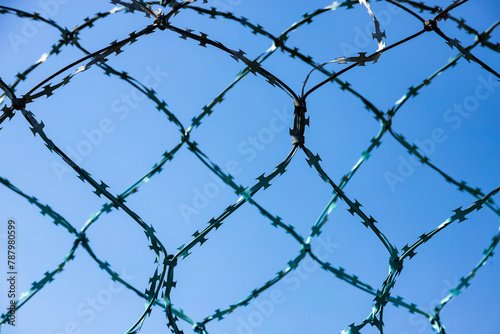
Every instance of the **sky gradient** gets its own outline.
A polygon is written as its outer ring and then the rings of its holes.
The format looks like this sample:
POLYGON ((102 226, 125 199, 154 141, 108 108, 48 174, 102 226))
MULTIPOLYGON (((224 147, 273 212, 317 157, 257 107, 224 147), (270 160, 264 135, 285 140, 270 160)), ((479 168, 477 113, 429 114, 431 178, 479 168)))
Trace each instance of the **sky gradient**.
MULTIPOLYGON (((168 254, 177 254, 182 247, 198 240, 188 256, 177 258, 170 295, 174 307, 186 315, 176 323, 186 333, 194 333, 192 323, 214 316, 205 326, 208 333, 232 334, 271 333, 338 333, 360 323, 372 313, 373 301, 388 275, 390 254, 375 231, 361 221, 375 219, 374 225, 402 256, 406 246, 425 239, 412 258, 406 257, 383 313, 384 329, 388 334, 433 333, 429 320, 420 313, 429 313, 452 292, 457 294, 439 314, 447 333, 497 333, 499 327, 500 293, 495 284, 500 276, 498 261, 489 255, 498 241, 499 218, 498 195, 460 221, 458 215, 500 185, 499 80, 476 62, 465 59, 432 30, 381 54, 377 61, 357 66, 310 93, 306 99, 309 124, 305 129, 305 148, 286 158, 294 148, 289 130, 294 128, 294 98, 263 75, 266 70, 299 95, 314 64, 330 63, 312 73, 305 85, 305 92, 327 78, 325 73, 345 69, 360 52, 373 53, 381 47, 371 35, 377 31, 366 7, 356 2, 211 0, 181 9, 169 22, 180 31, 157 29, 120 48, 120 52, 105 55, 105 65, 93 65, 47 96, 41 96, 25 106, 43 126, 44 134, 106 191, 118 198, 144 222, 146 229, 123 208, 112 208, 109 199, 75 172, 61 157, 51 151, 20 111, 0 125, 0 248, 0 266, 7 276, 7 229, 9 218, 16 222, 16 294, 34 294, 16 313, 16 326, 0 326, 1 334, 124 333, 142 316, 146 300, 135 292, 146 294, 157 267, 151 227, 168 254), (225 212, 232 213, 201 240, 198 234, 225 212), (342 188, 347 200, 337 200, 333 187, 324 181, 325 175, 342 188), (260 73, 245 72, 245 61, 261 61, 260 73), (204 36, 238 53, 232 55, 210 44, 203 47, 204 36), (427 241, 425 236, 452 217, 452 223, 427 241), (77 247, 61 272, 53 273, 77 243, 77 247), (74 237, 83 228, 88 242, 84 248, 74 237), (227 313, 226 309, 255 294, 246 305, 227 313), (285 32, 284 48, 274 48, 273 40, 285 32), (239 206, 252 189, 258 189, 250 200, 239 206), (484 264, 471 279, 467 278, 478 263, 484 264), (130 286, 115 281, 107 267, 130 286), (275 168, 286 167, 286 173, 274 173, 275 168), (383 124, 391 118, 390 132, 383 124), (317 260, 307 253, 309 246, 317 260)), ((16 96, 23 96, 46 78, 85 55, 124 39, 154 23, 140 11, 128 12, 106 1, 47 0, 18 2, 6 0, 0 4, 50 19, 69 31, 104 12, 90 27, 79 29, 77 44, 68 43, 49 55, 64 33, 52 25, 16 15, 9 9, 0 15, 0 78, 9 86, 32 64, 39 63, 15 88, 16 96)), ((496 0, 470 1, 451 11, 452 18, 437 23, 444 35, 457 40, 476 57, 499 73, 500 5, 496 0), (466 31, 471 26, 480 38, 466 31)), ((387 1, 370 2, 387 47, 423 29, 421 21, 387 1)), ((154 306, 140 333, 169 333, 164 309, 154 306)), ((53 86, 91 60, 75 64, 50 81, 53 86)), ((9 304, 7 280, 2 280, 0 291, 3 310, 9 304)), ((427 20, 437 15, 401 2, 427 20)), ((367 324, 360 333, 378 333, 377 329, 367 324)), ((12 103, 7 97, 0 105, 0 109, 12 103)), ((452 3, 424 2, 445 7, 452 3)))

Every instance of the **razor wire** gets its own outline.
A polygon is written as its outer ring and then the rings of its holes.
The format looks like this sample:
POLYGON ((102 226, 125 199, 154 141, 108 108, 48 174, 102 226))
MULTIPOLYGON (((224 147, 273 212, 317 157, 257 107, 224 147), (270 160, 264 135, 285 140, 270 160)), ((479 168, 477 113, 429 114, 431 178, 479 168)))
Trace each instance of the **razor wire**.
MULTIPOLYGON (((0 13, 45 23, 60 31, 61 38, 34 64, 16 75, 15 81, 9 85, 0 78, 0 87, 4 92, 0 99, 0 105, 6 99, 0 118, 1 124, 21 113, 27 121, 34 135, 38 135, 50 152, 60 157, 82 181, 87 182, 98 197, 104 196, 108 201, 86 221, 80 231, 47 204, 42 203, 34 196, 27 194, 6 179, 0 176, 0 183, 41 210, 41 214, 50 217, 55 225, 64 229, 74 237, 73 245, 58 266, 47 271, 41 279, 32 283, 31 288, 22 294, 16 304, 16 309, 20 308, 51 282, 55 281, 68 262, 74 259, 76 250, 81 246, 109 277, 134 292, 146 301, 145 309, 126 333, 137 333, 155 306, 164 310, 168 326, 173 333, 182 333, 177 324, 180 320, 189 323, 196 333, 208 333, 207 325, 214 320, 222 320, 236 309, 245 305, 288 275, 308 256, 337 278, 373 296, 372 311, 357 323, 348 324, 342 333, 358 334, 365 325, 374 326, 383 333, 383 309, 390 303, 427 318, 436 333, 446 333, 439 314, 447 303, 469 285, 476 273, 492 255, 500 239, 500 233, 496 233, 477 264, 435 308, 433 312, 428 312, 399 296, 393 296, 392 291, 405 262, 415 256, 418 248, 453 223, 463 222, 475 211, 487 207, 500 217, 500 209, 492 198, 500 191, 500 187, 485 192, 451 176, 430 161, 422 149, 408 140, 392 126, 392 120, 405 103, 431 84, 438 75, 454 67, 463 56, 471 65, 475 63, 498 78, 497 72, 472 53, 479 46, 500 54, 500 44, 491 42, 491 32, 499 26, 500 20, 483 32, 476 31, 463 20, 452 15, 454 9, 464 4, 469 0, 456 0, 444 9, 409 0, 381 0, 398 7, 422 23, 422 28, 411 35, 386 46, 386 33, 382 30, 368 0, 356 0, 336 1, 331 5, 306 14, 277 37, 263 27, 233 13, 209 7, 210 1, 204 0, 200 7, 195 5, 196 0, 143 2, 138 0, 125 1, 111 0, 116 7, 109 11, 85 18, 83 23, 70 30, 38 14, 0 5, 0 13), (71 159, 44 131, 45 124, 27 107, 41 97, 50 97, 76 75, 84 72, 94 65, 102 69, 105 75, 113 76, 136 88, 154 104, 180 132, 180 142, 164 153, 162 158, 143 176, 118 195, 113 195, 104 181, 95 178, 71 159), (203 319, 195 320, 174 305, 169 293, 175 288, 174 269, 198 246, 202 246, 213 233, 224 224, 225 220, 247 202, 256 208, 275 227, 290 235, 300 246, 300 251, 273 277, 238 302, 218 309, 203 319), (475 200, 467 208, 459 207, 441 224, 399 250, 376 225, 377 221, 344 189, 359 169, 381 144, 381 139, 386 134, 390 135, 411 155, 437 173, 460 191, 469 193, 475 200), (233 175, 224 172, 190 137, 190 133, 202 125, 202 121, 213 113, 215 106, 222 103, 226 94, 251 72, 289 96, 294 104, 294 123, 290 133, 293 147, 275 168, 258 176, 254 185, 246 186, 238 183, 233 175), (127 46, 140 40, 142 36, 159 32, 166 31, 188 41, 196 42, 200 47, 212 47, 244 64, 236 79, 208 104, 186 127, 167 106, 155 90, 147 87, 124 71, 119 71, 106 63, 108 56, 126 52, 127 46), (179 246, 176 253, 169 253, 157 235, 153 225, 147 223, 124 203, 146 182, 162 171, 181 149, 187 149, 213 173, 232 189, 238 197, 237 201, 228 205, 221 214, 209 220, 205 229, 195 231, 190 242, 179 246), (339 85, 342 91, 358 98, 380 124, 380 128, 351 170, 336 184, 321 166, 321 157, 305 145, 305 134, 309 121, 306 101, 311 94, 328 83, 339 85), (385 111, 378 108, 360 93, 348 82, 341 79, 342 74, 361 66, 369 66, 390 50, 428 33, 436 33, 452 48, 458 51, 444 66, 417 85, 409 87, 407 93, 389 109, 385 111), (389 262, 389 274, 378 289, 362 281, 359 277, 320 259, 311 249, 310 241, 321 234, 322 229, 339 200, 346 203, 348 212, 361 219, 361 223, 373 233, 387 250, 389 262), (374 27, 373 39, 377 41, 378 49, 371 53, 359 52, 357 56, 335 58, 325 63, 318 63, 310 56, 287 44, 288 39, 294 31, 313 22, 321 14, 342 9, 353 9, 355 5, 361 5, 370 16, 374 27), (297 233, 294 227, 270 212, 253 198, 256 193, 272 186, 271 181, 286 173, 290 163, 301 150, 307 163, 333 191, 333 196, 312 226, 309 236, 305 237, 297 233), (106 260, 100 259, 90 246, 86 233, 103 215, 121 209, 141 227, 155 256, 156 267, 144 292, 121 277, 106 260), (254 59, 248 58, 243 50, 232 49, 203 33, 188 29, 181 29, 173 24, 176 13, 190 10, 214 19, 235 21, 257 35, 271 40, 273 46, 254 59), (92 28, 95 22, 121 11, 132 14, 139 11, 151 19, 151 24, 121 40, 94 52, 84 49, 79 40, 81 30, 92 28), (300 94, 291 89, 286 83, 265 68, 263 63, 278 50, 311 66, 311 72, 306 76, 300 94), (15 94, 17 85, 48 59, 69 45, 75 46, 86 55, 58 70, 21 96, 15 94), (454 24, 476 38, 474 43, 464 47, 458 39, 446 35, 439 27, 445 24, 454 24), (306 90, 312 71, 320 72, 327 77, 306 90), (346 67, 336 73, 325 68, 329 63, 337 63, 346 67), (77 66, 76 71, 57 79, 77 66), (155 5, 163 7, 158 10, 152 9, 155 5)), ((0 326, 5 325, 10 317, 9 312, 1 315, 0 326)))

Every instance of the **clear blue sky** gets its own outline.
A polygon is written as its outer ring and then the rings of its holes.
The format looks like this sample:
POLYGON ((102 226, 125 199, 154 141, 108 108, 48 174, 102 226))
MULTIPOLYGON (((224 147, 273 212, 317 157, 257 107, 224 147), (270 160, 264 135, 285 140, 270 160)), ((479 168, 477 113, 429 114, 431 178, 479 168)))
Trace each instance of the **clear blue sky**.
MULTIPOLYGON (((65 153, 117 196, 143 177, 181 141, 178 127, 134 86, 94 65, 46 98, 41 97, 26 107, 45 125, 45 134, 65 153)), ((25 118, 20 112, 0 125, 0 249, 0 266, 7 277, 7 227, 9 218, 17 223, 17 294, 25 292, 62 262, 74 243, 74 236, 35 205, 5 185, 6 181, 42 205, 48 205, 78 231, 108 200, 96 196, 88 182, 84 182, 32 132, 25 118)), ((499 82, 488 71, 462 57, 402 105, 392 120, 392 128, 450 177, 487 193, 500 186, 499 82)), ((173 276, 178 285, 170 292, 173 305, 197 322, 240 301, 271 279, 301 252, 301 245, 282 228, 275 228, 256 206, 246 202, 185 259, 180 259, 173 276)), ((361 203, 363 212, 377 220, 377 226, 398 250, 439 226, 460 207, 467 208, 477 199, 422 163, 388 132, 343 190, 348 197, 361 203)), ((293 99, 259 75, 250 74, 236 84, 189 135, 203 153, 243 187, 252 187, 261 174, 269 175, 293 147, 288 129, 293 127, 293 99)), ((359 324, 371 313, 374 296, 325 271, 307 255, 297 268, 244 307, 206 325, 208 333, 230 334, 273 333, 338 333, 353 323, 359 324)), ((16 326, 0 326, 1 333, 81 334, 92 333, 125 333, 143 313, 145 300, 109 277, 81 246, 72 261, 16 313, 16 326)), ((196 41, 181 39, 174 31, 156 31, 123 48, 124 53, 108 55, 107 64, 154 91, 187 130, 195 117, 235 80, 245 65, 214 47, 201 48, 196 41)), ((138 191, 127 197, 126 205, 153 228, 169 254, 173 254, 240 197, 184 145, 138 191)), ((419 248, 413 259, 407 260, 390 295, 429 313, 476 266, 498 231, 499 220, 496 213, 488 207, 472 212, 463 223, 454 222, 419 248)), ((356 95, 329 82, 306 98, 310 123, 305 132, 305 145, 321 158, 321 166, 336 184, 354 167, 382 126, 356 95)), ((448 63, 458 52, 431 31, 383 54, 375 64, 370 62, 339 77, 383 113, 393 108, 406 94, 448 63)), ((378 290, 388 274, 388 252, 375 234, 349 213, 347 203, 339 201, 319 235, 310 240, 311 248, 317 257, 378 290)), ((255 194, 254 201, 305 239, 332 198, 332 188, 308 165, 304 151, 298 151, 284 174, 273 179, 270 187, 255 194)), ((364 7, 356 3, 350 10, 344 6, 323 13, 288 35, 287 45, 320 63, 377 50, 372 20, 364 7)), ((140 226, 121 209, 102 215, 86 232, 92 252, 138 290, 144 293, 155 270, 154 255, 140 226)), ((497 333, 500 326, 499 262, 494 256, 476 273, 467 289, 445 306, 440 316, 449 333, 497 333)), ((5 13, 0 15, 0 78, 11 86, 17 75, 42 58, 62 36, 54 26, 5 13)), ((276 36, 313 11, 332 5, 332 1, 288 1, 210 0, 199 7, 229 11, 276 36)), ((243 50, 250 61, 270 49, 273 40, 233 21, 184 9, 170 21, 174 26, 204 33, 233 50, 243 50)), ((42 0, 21 2, 4 0, 0 5, 37 13, 71 30, 99 12, 110 12, 115 6, 107 1, 42 0)), ((153 23, 142 13, 117 12, 80 31, 79 45, 94 52, 153 23)), ((422 29, 420 21, 385 1, 371 3, 388 46, 422 29)), ((278 49, 261 65, 299 94, 311 66, 278 49)), ((56 55, 51 55, 14 89, 21 97, 48 76, 85 55, 75 46, 67 45, 56 55)), ((451 13, 481 33, 500 20, 500 4, 494 0, 470 1, 451 13)), ((383 312, 386 333, 433 333, 427 318, 388 303, 383 312)), ((438 22, 442 31, 465 47, 474 44, 474 37, 449 20, 438 22)), ((163 310, 155 306, 140 333, 169 332, 163 310)), ((500 68, 499 52, 478 45, 471 52, 498 72, 500 68)), ((7 280, 1 279, 0 289, 2 313, 9 303, 7 280)), ((307 82, 307 90, 327 77, 316 70, 307 82)), ((72 67, 52 81, 53 86, 84 63, 72 67)), ((491 45, 500 43, 500 28, 490 33, 491 45)), ((193 334, 192 325, 179 319, 179 328, 193 334)), ((333 63, 324 69, 338 71, 348 65, 333 63)), ((379 332, 368 324, 361 333, 379 332)), ((434 15, 424 11, 418 15, 430 20, 434 15)), ((425 2, 445 7, 452 2, 425 2)), ((7 98, 0 106, 12 104, 7 98)))

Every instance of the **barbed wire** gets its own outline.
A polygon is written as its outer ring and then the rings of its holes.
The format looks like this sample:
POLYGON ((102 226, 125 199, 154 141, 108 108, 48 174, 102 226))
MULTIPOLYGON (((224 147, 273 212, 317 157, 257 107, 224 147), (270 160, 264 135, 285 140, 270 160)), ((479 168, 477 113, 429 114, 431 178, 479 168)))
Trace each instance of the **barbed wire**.
MULTIPOLYGON (((192 325, 195 333, 208 333, 206 326, 215 319, 220 321, 238 308, 244 306, 292 272, 308 256, 335 277, 373 296, 372 311, 361 321, 346 326, 342 333, 358 333, 367 325, 374 326, 383 333, 383 310, 388 303, 426 317, 437 333, 445 333, 445 328, 440 319, 440 313, 447 303, 469 285, 476 273, 492 255, 500 239, 500 233, 496 233, 477 264, 435 308, 433 314, 399 296, 392 296, 392 290, 407 261, 414 257, 417 249, 451 224, 464 222, 474 212, 486 207, 500 217, 500 209, 492 198, 500 191, 500 187, 485 192, 451 176, 434 164, 419 146, 410 142, 392 126, 392 120, 405 103, 431 84, 438 75, 454 67, 462 56, 470 63, 475 63, 496 77, 500 75, 471 52, 478 46, 500 53, 500 44, 491 42, 491 33, 499 26, 500 20, 481 33, 451 14, 468 0, 456 0, 444 9, 409 0, 381 0, 401 9, 423 24, 421 29, 395 43, 386 45, 386 34, 367 0, 336 1, 331 5, 306 14, 277 37, 263 27, 233 13, 206 7, 211 2, 204 0, 201 6, 195 6, 196 0, 143 2, 137 0, 125 1, 111 0, 117 7, 84 19, 83 23, 70 30, 38 14, 0 5, 0 14, 17 16, 21 18, 42 22, 60 31, 60 39, 34 64, 16 75, 15 80, 9 85, 0 78, 0 87, 4 92, 0 98, 0 104, 5 102, 0 119, 1 124, 21 113, 27 121, 34 136, 38 135, 50 152, 62 159, 76 174, 78 178, 89 184, 95 194, 109 201, 88 219, 79 231, 67 220, 48 205, 18 188, 5 178, 0 177, 0 183, 39 209, 42 215, 50 217, 55 225, 65 230, 74 237, 72 246, 57 267, 47 271, 41 279, 32 283, 32 287, 21 295, 15 307, 19 309, 51 282, 55 281, 68 262, 74 259, 76 250, 81 246, 109 277, 134 292, 146 301, 145 309, 126 333, 138 333, 153 307, 161 307, 165 312, 168 326, 173 333, 182 333, 177 323, 183 321, 192 325), (71 159, 44 131, 45 125, 27 106, 31 104, 35 110, 37 98, 53 96, 62 87, 69 84, 74 76, 86 71, 94 65, 102 69, 105 75, 117 77, 135 88, 155 105, 180 132, 180 142, 169 150, 165 151, 162 157, 147 173, 118 195, 113 195, 104 181, 97 179, 71 159), (223 225, 225 220, 247 202, 258 210, 272 225, 290 235, 301 246, 298 254, 289 261, 286 267, 239 302, 217 309, 213 313, 198 321, 193 320, 180 309, 174 308, 170 293, 175 286, 174 270, 179 263, 193 252, 198 244, 202 246, 215 231, 223 225), (476 199, 467 208, 459 207, 441 224, 399 250, 377 226, 377 221, 363 209, 360 203, 344 191, 347 184, 381 144, 381 139, 388 133, 411 155, 443 177, 447 181, 476 199), (225 95, 250 73, 260 77, 289 96, 294 104, 294 124, 290 131, 293 147, 273 170, 262 173, 254 184, 246 187, 238 183, 233 175, 224 172, 190 137, 190 133, 214 112, 214 107, 223 102, 225 95), (154 89, 147 87, 124 71, 119 71, 107 64, 108 57, 127 51, 127 47, 143 37, 164 30, 187 41, 195 42, 202 47, 213 47, 244 65, 237 78, 185 126, 154 89), (184 148, 188 150, 239 196, 237 201, 229 205, 217 216, 209 220, 206 228, 193 232, 191 241, 177 248, 177 252, 168 253, 152 225, 147 223, 125 203, 146 182, 151 179, 184 148), (359 99, 380 124, 380 128, 351 170, 336 184, 321 166, 321 157, 305 145, 305 134, 309 121, 306 100, 327 83, 337 84, 345 92, 359 99), (378 108, 341 77, 345 72, 374 63, 387 52, 433 31, 458 53, 437 71, 417 85, 409 87, 407 93, 393 106, 385 111, 378 108), (389 272, 385 280, 378 289, 362 281, 359 277, 320 259, 311 248, 311 240, 320 235, 339 199, 347 205, 348 212, 361 219, 361 223, 373 233, 388 252, 389 272), (256 193, 272 186, 271 182, 286 172, 291 162, 300 150, 305 154, 306 162, 333 191, 333 196, 311 228, 309 236, 304 237, 254 199, 256 193), (341 56, 324 63, 318 63, 310 56, 287 44, 290 35, 299 28, 312 23, 321 14, 342 9, 353 9, 356 4, 362 5, 373 21, 374 29, 372 36, 377 42, 378 48, 370 54, 360 51, 357 56, 341 56), (100 259, 90 246, 86 233, 103 215, 121 209, 141 227, 154 254, 155 269, 144 292, 128 282, 115 271, 107 261, 100 259), (172 21, 176 13, 190 10, 214 19, 233 21, 272 41, 272 47, 253 59, 248 58, 243 50, 232 49, 202 32, 177 27, 172 21), (111 42, 108 46, 92 52, 80 45, 79 36, 84 29, 91 29, 95 22, 121 11, 132 14, 141 12, 151 19, 151 23, 138 32, 131 32, 127 38, 111 42), (278 50, 312 67, 299 94, 262 64, 278 50), (50 57, 59 53, 67 45, 73 45, 86 55, 60 69, 34 86, 23 95, 16 95, 16 87, 50 57), (476 38, 473 44, 465 46, 457 39, 444 33, 439 26, 453 23, 476 38), (321 72, 326 78, 306 89, 313 71, 321 72), (335 73, 324 68, 332 62, 346 66, 335 73), (161 10, 154 10, 153 5, 163 6, 161 10)), ((0 327, 9 321, 10 312, 1 315, 0 327)))

